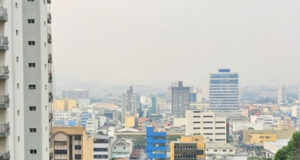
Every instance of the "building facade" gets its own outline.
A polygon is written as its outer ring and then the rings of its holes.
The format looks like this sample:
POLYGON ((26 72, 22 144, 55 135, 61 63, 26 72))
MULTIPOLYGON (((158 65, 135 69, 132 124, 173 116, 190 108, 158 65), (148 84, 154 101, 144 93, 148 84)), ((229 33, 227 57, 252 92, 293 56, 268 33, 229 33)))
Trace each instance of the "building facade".
POLYGON ((199 135, 203 136, 205 141, 208 142, 226 142, 227 140, 227 121, 225 117, 218 117, 213 113, 215 112, 202 112, 199 110, 187 110, 186 113, 186 135, 191 135, 189 136, 195 135, 199 135))
POLYGON ((95 137, 94 135, 93 151, 94 155, 93 153, 94 160, 110 160, 111 158, 111 138, 109 136, 103 135, 96 135, 95 137))
POLYGON ((131 154, 133 149, 133 145, 132 141, 128 139, 122 139, 124 138, 120 139, 113 143, 112 148, 111 155, 113 160, 114 159, 124 159, 129 160, 131 154))
POLYGON ((185 110, 190 109, 190 87, 184 87, 182 81, 180 81, 176 84, 172 84, 171 91, 171 105, 172 115, 179 118, 181 117, 185 117, 185 110))
POLYGON ((170 148, 171 160, 191 159, 196 160, 204 160, 205 158, 205 144, 202 136, 182 136, 181 139, 179 139, 176 141, 170 143, 170 148))
POLYGON ((166 143, 167 143, 166 132, 157 132, 153 131, 153 127, 147 127, 146 130, 146 149, 147 159, 150 160, 160 159, 161 160, 166 160, 167 156, 167 153, 166 155, 167 150, 166 143))
POLYGON ((53 160, 80 160, 93 159, 93 150, 92 152, 93 144, 93 137, 88 137, 85 132, 83 127, 77 126, 79 127, 53 127, 52 134, 53 132, 52 137, 53 141, 52 142, 53 147, 52 154, 53 160))
POLYGON ((210 79, 209 96, 210 108, 212 111, 227 112, 238 111, 239 109, 239 74, 237 73, 232 73, 230 69, 219 69, 219 72, 217 73, 210 74, 210 79))
POLYGON ((122 94, 122 121, 124 122, 126 114, 127 115, 135 115, 137 113, 138 105, 139 101, 138 103, 138 97, 136 93, 134 93, 133 88, 131 85, 130 87, 127 91, 126 93, 122 94))
POLYGON ((63 90, 62 93, 62 98, 65 99, 72 99, 77 100, 78 106, 86 106, 90 105, 90 101, 89 90, 85 89, 71 89, 69 90, 63 90))
POLYGON ((287 89, 286 85, 282 84, 280 84, 278 88, 278 94, 277 101, 278 105, 283 105, 287 104, 287 96, 286 89, 287 89))
POLYGON ((71 111, 73 107, 76 107, 77 106, 77 102, 76 100, 68 99, 58 99, 60 100, 55 100, 54 103, 54 112, 61 111, 71 111))
POLYGON ((52 110, 52 84, 53 80, 52 73, 52 55, 51 26, 50 1, 20 1, 2 0, 0 3, 0 155, 1 159, 20 160, 18 159, 30 160, 49 159, 49 154, 50 146, 49 142, 52 118, 51 114, 52 110))

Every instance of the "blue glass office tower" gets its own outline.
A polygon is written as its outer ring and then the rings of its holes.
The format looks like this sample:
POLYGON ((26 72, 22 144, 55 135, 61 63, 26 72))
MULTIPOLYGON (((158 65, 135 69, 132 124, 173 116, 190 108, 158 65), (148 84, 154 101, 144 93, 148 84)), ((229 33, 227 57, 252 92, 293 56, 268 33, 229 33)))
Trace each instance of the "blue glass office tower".
POLYGON ((167 142, 166 137, 166 132, 153 132, 153 127, 147 127, 146 130, 146 149, 147 159, 150 160, 155 160, 157 159, 162 160, 166 160, 167 156, 166 154, 167 150, 166 143, 167 142))
POLYGON ((209 94, 210 106, 210 110, 214 111, 225 112, 231 112, 238 111, 239 109, 239 74, 237 73, 232 73, 230 69, 219 69, 219 72, 217 73, 210 74, 210 85, 209 94))

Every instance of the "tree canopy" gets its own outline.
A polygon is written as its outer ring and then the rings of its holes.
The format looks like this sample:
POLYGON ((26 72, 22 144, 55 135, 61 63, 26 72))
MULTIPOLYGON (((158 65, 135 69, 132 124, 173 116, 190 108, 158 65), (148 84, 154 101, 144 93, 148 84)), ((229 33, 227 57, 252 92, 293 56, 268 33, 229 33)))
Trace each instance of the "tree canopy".
POLYGON ((293 134, 293 138, 289 141, 288 146, 286 146, 279 150, 278 151, 275 156, 274 160, 300 160, 300 132, 296 132, 293 134))

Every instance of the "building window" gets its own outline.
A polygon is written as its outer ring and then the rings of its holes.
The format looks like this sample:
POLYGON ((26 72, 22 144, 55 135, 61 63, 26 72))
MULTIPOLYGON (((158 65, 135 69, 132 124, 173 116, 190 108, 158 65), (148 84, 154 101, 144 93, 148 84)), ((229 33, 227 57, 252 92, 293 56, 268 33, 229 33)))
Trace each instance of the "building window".
POLYGON ((28 23, 31 24, 35 23, 35 20, 33 19, 28 19, 28 23))
POLYGON ((35 128, 31 128, 28 130, 32 133, 33 133, 37 132, 37 129, 35 128))
POLYGON ((17 55, 16 60, 16 62, 19 62, 19 57, 17 55))
POLYGON ((81 145, 75 145, 75 150, 81 150, 81 145))
POLYGON ((15 8, 18 8, 18 3, 16 1, 15 6, 15 8))
POLYGON ((20 30, 16 30, 16 35, 18 35, 19 31, 20 30))
POLYGON ((36 89, 36 85, 34 84, 30 84, 29 87, 29 89, 36 89))
POLYGON ((81 140, 81 136, 80 135, 76 135, 74 138, 75 140, 79 140, 80 141, 81 140))
POLYGON ((28 44, 31 45, 35 45, 35 41, 28 41, 28 44))
POLYGON ((37 150, 35 149, 30 149, 30 154, 37 154, 37 150))
POLYGON ((36 111, 36 106, 30 106, 29 109, 31 111, 36 111))
POLYGON ((29 2, 33 2, 35 0, 28 0, 29 2))
POLYGON ((35 63, 28 63, 28 66, 31 68, 35 68, 35 63))
POLYGON ((75 154, 75 160, 81 160, 81 154, 75 154))
POLYGON ((17 110, 17 114, 19 117, 20 113, 20 110, 17 110))

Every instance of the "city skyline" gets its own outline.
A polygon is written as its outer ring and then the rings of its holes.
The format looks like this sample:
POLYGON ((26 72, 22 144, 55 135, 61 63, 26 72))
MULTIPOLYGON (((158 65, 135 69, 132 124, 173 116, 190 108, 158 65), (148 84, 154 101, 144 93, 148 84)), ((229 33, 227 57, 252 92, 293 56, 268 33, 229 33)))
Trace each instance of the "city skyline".
POLYGON ((68 77, 88 82, 116 85, 117 84, 162 84, 166 86, 172 81, 181 80, 193 84, 201 83, 208 80, 208 74, 214 72, 219 68, 230 68, 236 72, 240 73, 241 84, 292 83, 298 83, 300 79, 299 75, 295 74, 300 65, 297 61, 300 57, 300 47, 294 44, 299 41, 300 36, 298 29, 300 25, 298 19, 300 2, 294 1, 252 1, 246 3, 234 0, 224 2, 202 1, 163 1, 138 1, 134 2, 124 1, 115 2, 91 0, 87 4, 83 1, 66 1, 53 1, 53 31, 55 35, 52 39, 57 42, 54 48, 55 69, 57 79, 62 80, 68 77), (84 9, 90 12, 79 12, 84 9), (69 12, 64 12, 67 6, 69 12))

